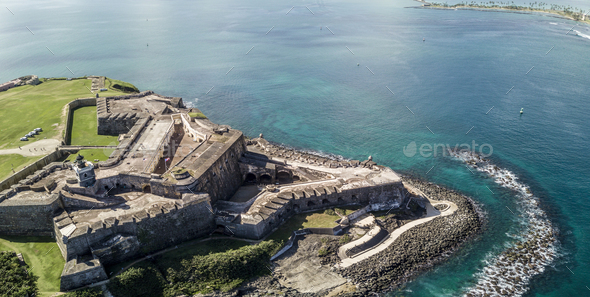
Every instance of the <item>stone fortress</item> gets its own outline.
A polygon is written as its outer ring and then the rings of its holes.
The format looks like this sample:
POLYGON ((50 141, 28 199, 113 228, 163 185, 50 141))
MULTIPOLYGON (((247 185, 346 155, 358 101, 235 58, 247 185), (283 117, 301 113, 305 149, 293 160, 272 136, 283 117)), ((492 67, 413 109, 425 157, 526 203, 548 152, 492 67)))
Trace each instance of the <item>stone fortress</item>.
POLYGON ((301 212, 350 205, 370 206, 374 209, 389 209, 401 206, 408 194, 398 175, 389 168, 378 165, 370 159, 363 161, 338 161, 273 145, 263 138, 248 139, 239 131, 228 126, 213 124, 196 109, 185 107, 181 98, 161 96, 148 91, 124 96, 97 98, 98 134, 119 135, 119 142, 107 161, 93 163, 81 156, 74 162, 53 162, 29 175, 14 181, 10 187, 0 192, 0 234, 39 236, 54 236, 66 262, 61 279, 61 290, 68 290, 108 279, 103 266, 122 262, 196 238, 218 232, 249 239, 262 239, 292 215, 301 212))

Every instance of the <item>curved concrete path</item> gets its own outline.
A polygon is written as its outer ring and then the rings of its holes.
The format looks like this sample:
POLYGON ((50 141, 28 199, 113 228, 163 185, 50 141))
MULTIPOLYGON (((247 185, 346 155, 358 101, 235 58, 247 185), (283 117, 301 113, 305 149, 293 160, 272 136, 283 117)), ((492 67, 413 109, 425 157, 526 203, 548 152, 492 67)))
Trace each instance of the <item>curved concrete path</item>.
POLYGON ((54 151, 61 143, 61 141, 56 139, 41 139, 34 141, 23 141, 21 148, 7 149, 0 150, 0 155, 14 154, 18 154, 26 157, 43 156, 48 154, 54 151))
POLYGON ((458 208, 456 204, 448 201, 435 201, 423 196, 428 199, 429 202, 426 206, 427 213, 425 217, 416 220, 406 224, 392 232, 387 239, 377 246, 352 258, 343 259, 339 265, 339 267, 344 268, 352 265, 375 255, 389 247, 400 235, 414 227, 432 220, 438 217, 447 216, 453 214, 458 208), (432 205, 445 204, 451 206, 442 212, 436 210, 432 205))

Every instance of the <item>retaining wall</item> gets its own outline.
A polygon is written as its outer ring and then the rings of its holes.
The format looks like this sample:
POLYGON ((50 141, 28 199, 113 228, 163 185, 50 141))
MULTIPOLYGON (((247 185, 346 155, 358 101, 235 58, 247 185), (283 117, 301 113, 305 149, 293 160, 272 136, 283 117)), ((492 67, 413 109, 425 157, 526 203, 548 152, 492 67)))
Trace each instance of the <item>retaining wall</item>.
POLYGON ((96 106, 97 98, 80 98, 69 102, 66 106, 66 128, 64 132, 64 141, 67 145, 71 144, 71 137, 73 121, 73 114, 76 109, 81 107, 90 106, 96 106))

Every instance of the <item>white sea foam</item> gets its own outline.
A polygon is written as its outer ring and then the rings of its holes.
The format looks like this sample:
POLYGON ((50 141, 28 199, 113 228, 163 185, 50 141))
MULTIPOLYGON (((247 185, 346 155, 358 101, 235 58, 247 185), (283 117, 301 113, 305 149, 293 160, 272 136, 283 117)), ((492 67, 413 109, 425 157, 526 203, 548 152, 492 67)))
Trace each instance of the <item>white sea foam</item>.
POLYGON ((526 185, 518 181, 518 177, 509 170, 495 166, 485 159, 471 152, 459 151, 452 151, 451 155, 467 163, 467 165, 487 175, 503 187, 513 190, 515 194, 517 209, 513 210, 520 217, 519 222, 521 226, 518 231, 508 235, 514 240, 505 245, 503 251, 498 254, 494 253, 489 255, 484 259, 485 267, 475 274, 477 280, 476 284, 465 290, 465 296, 521 296, 529 290, 529 281, 533 276, 543 273, 548 265, 552 264, 557 256, 557 242, 554 228, 544 212, 539 206, 539 199, 534 196, 526 185))
POLYGON ((583 38, 590 39, 590 35, 584 34, 576 30, 573 30, 577 35, 583 38))

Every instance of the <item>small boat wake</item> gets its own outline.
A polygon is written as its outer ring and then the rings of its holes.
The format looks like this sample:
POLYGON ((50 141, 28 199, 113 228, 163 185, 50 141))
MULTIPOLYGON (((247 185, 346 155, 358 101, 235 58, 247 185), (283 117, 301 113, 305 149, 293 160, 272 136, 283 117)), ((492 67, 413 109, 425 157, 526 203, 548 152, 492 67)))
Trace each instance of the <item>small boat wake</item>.
POLYGON ((556 232, 544 212, 539 206, 539 201, 525 184, 519 182, 517 176, 509 170, 495 166, 488 160, 470 151, 450 151, 452 156, 467 163, 466 165, 487 175, 500 185, 516 192, 517 208, 514 213, 520 216, 520 225, 517 235, 509 235, 513 239, 500 254, 492 255, 485 260, 486 266, 476 274, 477 282, 465 290, 464 296, 521 296, 529 290, 529 281, 533 276, 543 273, 548 265, 554 262, 557 255, 557 245, 556 232))

